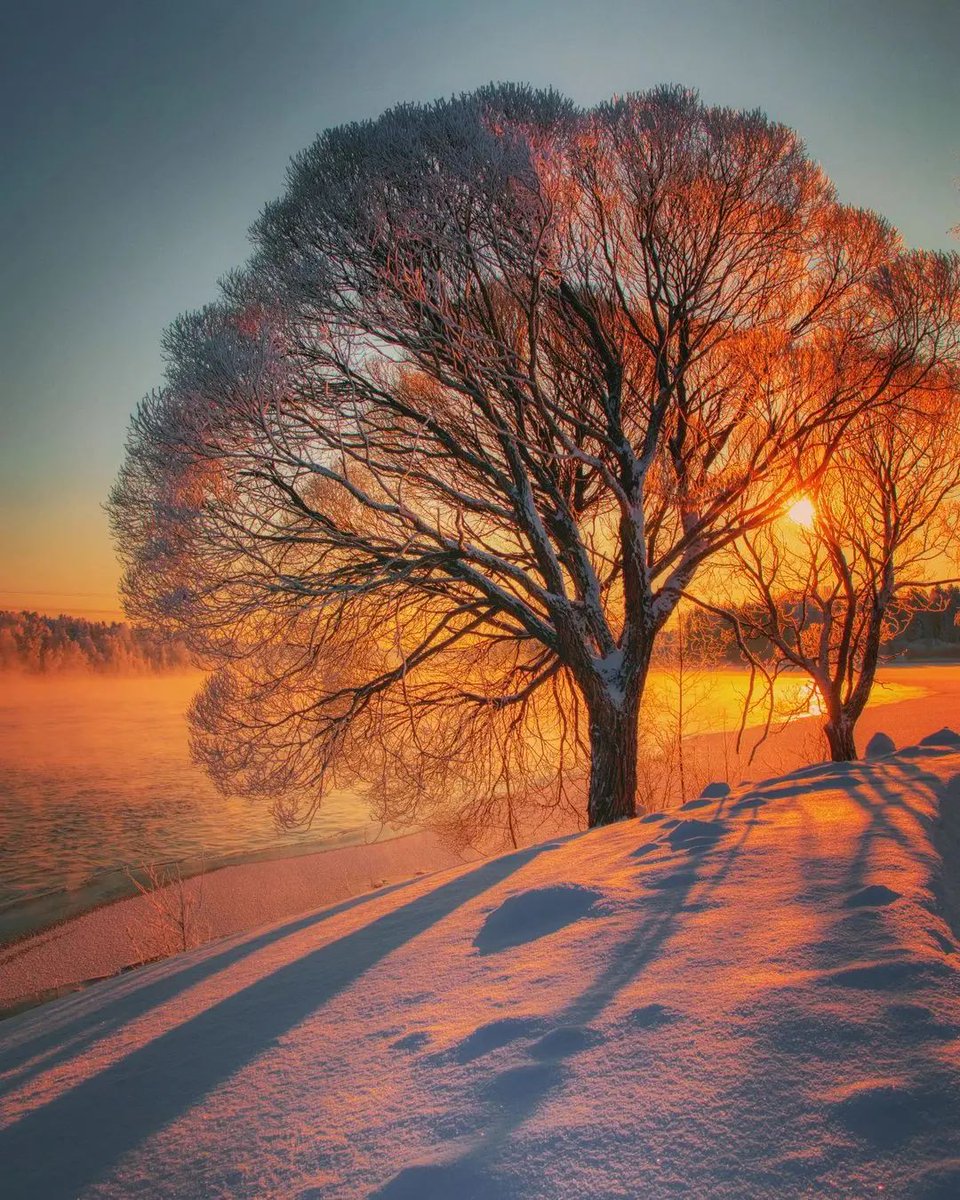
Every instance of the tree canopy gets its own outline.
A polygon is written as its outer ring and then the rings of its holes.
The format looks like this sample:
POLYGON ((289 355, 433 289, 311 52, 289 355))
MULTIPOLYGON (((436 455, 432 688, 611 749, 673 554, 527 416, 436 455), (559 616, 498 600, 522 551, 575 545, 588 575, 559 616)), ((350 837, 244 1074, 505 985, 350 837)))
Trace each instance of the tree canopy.
POLYGON ((904 251, 894 230, 875 214, 844 206, 795 133, 761 115, 708 106, 687 89, 661 88, 581 111, 555 92, 503 85, 429 105, 403 105, 375 120, 327 131, 291 163, 286 192, 254 225, 252 261, 226 281, 221 302, 176 321, 166 335, 167 383, 139 406, 110 508, 126 571, 125 602, 132 615, 177 630, 215 671, 192 709, 197 751, 224 787, 272 796, 285 820, 307 818, 333 784, 367 785, 385 816, 461 831, 512 829, 520 813, 577 800, 566 784, 590 763, 586 816, 593 825, 634 813, 638 708, 655 640, 703 563, 780 512, 788 496, 816 486, 853 421, 956 379, 958 266, 956 257, 904 251))

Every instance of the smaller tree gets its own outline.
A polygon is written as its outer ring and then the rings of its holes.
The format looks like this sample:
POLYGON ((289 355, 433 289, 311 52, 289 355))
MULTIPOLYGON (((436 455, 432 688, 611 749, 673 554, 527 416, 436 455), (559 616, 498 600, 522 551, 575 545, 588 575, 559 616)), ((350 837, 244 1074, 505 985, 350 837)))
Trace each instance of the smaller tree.
POLYGON ((826 463, 816 495, 798 497, 778 520, 736 540, 728 564, 725 601, 718 604, 698 603, 732 623, 740 651, 770 689, 780 671, 794 669, 809 675, 822 708, 824 731, 833 761, 848 761, 857 757, 855 729, 872 691, 883 648, 904 629, 918 610, 937 606, 935 587, 957 580, 942 577, 956 573, 960 457, 955 392, 943 379, 901 404, 860 415, 826 463))
POLYGON ((200 944, 211 935, 203 915, 204 903, 205 861, 201 858, 197 874, 185 876, 179 862, 156 863, 144 862, 137 871, 128 867, 125 874, 145 902, 137 927, 127 931, 143 963, 183 952, 200 944))

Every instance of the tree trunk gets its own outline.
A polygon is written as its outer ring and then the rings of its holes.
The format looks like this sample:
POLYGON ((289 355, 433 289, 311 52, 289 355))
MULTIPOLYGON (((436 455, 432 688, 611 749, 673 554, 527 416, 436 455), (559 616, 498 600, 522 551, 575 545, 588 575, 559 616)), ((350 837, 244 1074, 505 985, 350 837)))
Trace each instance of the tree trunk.
POLYGON ((598 702, 591 706, 589 718, 591 753, 588 806, 588 821, 591 828, 636 816, 636 811, 639 699, 632 699, 618 705, 610 702, 598 702))
POLYGON ((846 712, 841 712, 835 717, 828 720, 824 727, 833 762, 843 762, 852 761, 857 758, 857 753, 854 734, 854 721, 846 712))

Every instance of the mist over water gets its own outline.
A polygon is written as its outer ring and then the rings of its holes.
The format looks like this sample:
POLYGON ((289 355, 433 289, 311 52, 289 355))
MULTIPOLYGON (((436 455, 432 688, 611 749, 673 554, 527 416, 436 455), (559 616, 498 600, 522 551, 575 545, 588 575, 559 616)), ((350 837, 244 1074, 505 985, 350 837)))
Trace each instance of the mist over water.
MULTIPOLYGON (((36 677, 0 674, 0 942, 15 928, 23 908, 49 896, 39 924, 130 888, 122 869, 147 862, 203 859, 210 866, 228 857, 362 841, 390 834, 372 823, 361 798, 331 796, 308 831, 276 831, 266 803, 223 797, 190 759, 185 711, 202 678, 198 675, 99 676, 95 674, 36 677)), ((684 734, 736 730, 747 677, 742 671, 718 670, 697 674, 684 689, 684 734)), ((679 706, 676 678, 663 672, 651 672, 645 706, 645 721, 675 721, 679 706)), ((780 681, 780 713, 813 711, 807 683, 789 678, 780 681)), ((900 699, 917 690, 889 684, 877 701, 900 699)), ((756 711, 751 723, 761 723, 764 714, 756 711)))
POLYGON ((211 861, 232 855, 340 840, 362 840, 373 832, 364 805, 350 798, 332 797, 309 831, 276 831, 266 804, 223 797, 190 759, 184 713, 202 678, 197 675, 103 677, 90 674, 39 678, 9 674, 0 677, 0 910, 43 893, 82 889, 103 872, 130 865, 205 855, 211 861))

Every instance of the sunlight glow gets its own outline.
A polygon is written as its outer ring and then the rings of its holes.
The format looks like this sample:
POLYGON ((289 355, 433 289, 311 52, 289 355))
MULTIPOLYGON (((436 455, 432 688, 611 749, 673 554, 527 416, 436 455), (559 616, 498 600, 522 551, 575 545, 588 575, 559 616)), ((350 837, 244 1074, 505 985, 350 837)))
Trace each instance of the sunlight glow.
POLYGON ((803 703, 804 711, 799 715, 814 716, 822 716, 826 714, 826 709, 821 692, 815 683, 811 682, 807 687, 803 699, 803 703))
POLYGON ((810 529, 814 526, 815 514, 815 508, 813 503, 808 497, 804 496, 796 500, 787 510, 787 516, 795 523, 806 529, 810 529))

